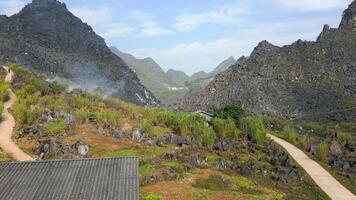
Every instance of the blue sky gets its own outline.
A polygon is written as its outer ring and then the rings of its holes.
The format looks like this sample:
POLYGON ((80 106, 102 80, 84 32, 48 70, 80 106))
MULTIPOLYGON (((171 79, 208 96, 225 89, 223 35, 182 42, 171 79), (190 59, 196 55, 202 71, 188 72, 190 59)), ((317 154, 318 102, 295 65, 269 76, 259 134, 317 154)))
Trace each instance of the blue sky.
MULTIPOLYGON (((189 74, 202 70, 209 72, 219 63, 230 56, 237 58, 243 55, 248 56, 258 42, 265 39, 277 45, 284 45, 289 44, 299 39, 308 40, 315 40, 325 23, 337 28, 341 18, 342 11, 350 4, 351 0, 244 0, 89 0, 60 0, 66 3, 70 11, 92 26, 95 31, 104 38, 109 46, 115 45, 121 50, 132 54, 139 58, 152 57, 159 63, 164 70, 171 68, 184 71, 189 74)), ((0 0, 0 13, 10 15, 19 11, 29 0, 0 0)))

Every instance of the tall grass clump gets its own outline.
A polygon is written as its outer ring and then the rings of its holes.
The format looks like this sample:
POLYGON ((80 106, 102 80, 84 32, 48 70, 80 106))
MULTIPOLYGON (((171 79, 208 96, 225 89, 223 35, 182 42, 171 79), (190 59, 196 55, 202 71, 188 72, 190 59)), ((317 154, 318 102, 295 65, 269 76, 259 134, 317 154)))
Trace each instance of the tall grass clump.
POLYGON ((0 81, 0 102, 4 102, 7 101, 8 97, 8 90, 10 86, 9 85, 9 84, 3 81, 0 81))
POLYGON ((245 117, 240 120, 239 124, 242 131, 248 138, 255 141, 259 144, 261 144, 265 142, 266 140, 267 131, 264 125, 263 120, 262 118, 258 117, 245 117))
POLYGON ((285 125, 282 131, 282 134, 283 138, 292 143, 295 144, 297 143, 297 137, 294 127, 290 125, 287 125, 286 127, 285 125))
POLYGON ((193 134, 193 140, 195 144, 201 147, 206 147, 210 149, 213 147, 216 138, 216 134, 211 128, 204 126, 200 127, 196 127, 195 133, 194 131, 193 134))
POLYGON ((75 96, 74 94, 70 100, 70 104, 74 107, 78 109, 85 108, 91 109, 89 108, 93 107, 93 104, 88 98, 81 95, 76 94, 75 96))
POLYGON ((4 110, 4 103, 0 101, 0 122, 2 119, 2 114, 4 110))
POLYGON ((217 117, 215 117, 212 122, 214 131, 215 131, 218 137, 229 138, 238 138, 239 136, 239 131, 236 126, 235 121, 231 118, 226 119, 222 119, 217 117))
POLYGON ((142 119, 141 122, 141 126, 145 134, 146 133, 148 135, 152 135, 154 131, 154 127, 152 122, 151 121, 146 119, 142 119))
POLYGON ((59 94, 66 91, 67 90, 67 86, 56 81, 49 83, 49 88, 51 88, 52 92, 55 94, 59 94))
POLYGON ((120 114, 116 111, 108 109, 104 109, 96 113, 96 120, 97 124, 102 125, 106 122, 110 124, 113 127, 120 127, 120 114))
POLYGON ((328 144, 323 142, 324 143, 320 143, 316 148, 316 155, 319 160, 324 161, 327 159, 329 152, 329 148, 328 144))
POLYGON ((312 138, 308 135, 304 135, 300 137, 298 141, 300 146, 303 150, 307 150, 312 143, 312 138))
POLYGON ((74 116, 76 120, 77 123, 79 124, 83 124, 88 120, 90 113, 86 108, 81 108, 79 109, 74 112, 74 116))
POLYGON ((31 110, 31 109, 26 106, 25 102, 19 102, 13 106, 12 109, 14 116, 17 122, 30 125, 31 124, 32 124, 35 118, 35 112, 31 110))

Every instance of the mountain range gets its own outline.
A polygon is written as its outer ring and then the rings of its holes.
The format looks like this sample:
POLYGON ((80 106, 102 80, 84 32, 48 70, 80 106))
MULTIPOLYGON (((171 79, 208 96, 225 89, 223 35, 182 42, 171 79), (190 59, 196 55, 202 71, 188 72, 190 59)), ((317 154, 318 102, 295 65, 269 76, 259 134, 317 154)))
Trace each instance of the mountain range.
POLYGON ((316 41, 305 41, 299 40, 292 44, 281 47, 276 46, 266 41, 261 41, 248 58, 242 58, 234 65, 224 72, 217 75, 204 90, 191 95, 175 105, 176 109, 191 111, 199 109, 211 110, 217 107, 234 104, 240 104, 249 109, 252 113, 294 118, 311 115, 323 114, 332 119, 342 119, 355 117, 356 113, 349 110, 350 106, 355 104, 356 93, 356 3, 354 0, 343 14, 342 20, 338 28, 331 28, 326 24, 316 41))
POLYGON ((0 17, 0 59, 4 62, 15 62, 30 68, 36 72, 50 75, 70 83, 72 87, 77 87, 91 91, 99 88, 107 95, 119 98, 126 101, 141 105, 159 105, 159 102, 152 93, 141 84, 139 79, 136 74, 127 65, 121 58, 112 53, 105 43, 104 39, 97 35, 89 25, 85 23, 68 11, 65 4, 54 0, 33 0, 33 2, 25 6, 19 13, 9 17, 2 15, 0 17))
POLYGON ((111 51, 125 61, 131 69, 137 74, 139 78, 142 82, 163 104, 168 105, 172 104, 176 102, 184 97, 188 94, 192 94, 203 89, 209 82, 214 75, 225 70, 237 61, 232 57, 231 57, 224 61, 215 68, 211 73, 207 73, 203 71, 196 73, 191 76, 189 76, 184 72, 171 69, 166 72, 164 72, 160 65, 155 62, 152 58, 139 59, 128 53, 121 52, 117 47, 110 47, 111 51))

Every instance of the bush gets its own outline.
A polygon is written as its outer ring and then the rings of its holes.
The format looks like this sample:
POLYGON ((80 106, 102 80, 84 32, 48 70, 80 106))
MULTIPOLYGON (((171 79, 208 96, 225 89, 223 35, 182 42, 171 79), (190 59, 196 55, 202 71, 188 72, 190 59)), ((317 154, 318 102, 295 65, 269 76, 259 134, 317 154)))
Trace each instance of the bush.
POLYGON ((239 124, 242 131, 248 138, 255 141, 259 144, 261 144, 265 142, 266 140, 267 131, 264 125, 262 118, 258 117, 246 117, 241 119, 239 124))
POLYGON ((144 133, 146 133, 148 135, 152 135, 154 130, 153 125, 154 124, 150 121, 146 119, 142 119, 141 121, 141 125, 143 129, 144 133))
POLYGON ((70 97, 70 102, 71 106, 76 108, 78 109, 85 108, 90 109, 93 105, 93 104, 88 98, 81 95, 76 95, 78 94, 74 95, 73 95, 71 99, 70 97))
POLYGON ((219 118, 215 117, 212 122, 214 131, 216 132, 218 137, 231 138, 238 138, 239 134, 239 132, 236 126, 235 121, 231 118, 226 119, 226 120, 219 118))
POLYGON ((316 155, 319 160, 324 161, 327 159, 329 152, 329 148, 328 144, 324 143, 320 143, 316 148, 316 155))
POLYGON ((340 139, 340 140, 344 141, 353 140, 351 141, 356 141, 356 134, 351 133, 347 132, 337 132, 338 139, 339 137, 340 139))
POLYGON ((12 110, 15 118, 17 122, 30 125, 31 124, 32 124, 35 118, 35 113, 29 108, 27 108, 24 102, 18 102, 17 104, 13 106, 12 110))
POLYGON ((214 116, 220 118, 225 119, 230 119, 228 118, 234 119, 237 126, 240 121, 240 119, 247 116, 247 112, 245 108, 239 105, 230 105, 232 106, 227 106, 219 109, 215 109, 214 112, 214 116))
POLYGON ((203 146, 211 149, 213 147, 216 137, 216 136, 215 132, 211 129, 207 127, 205 127, 200 130, 197 130, 193 136, 195 140, 199 146, 203 146))

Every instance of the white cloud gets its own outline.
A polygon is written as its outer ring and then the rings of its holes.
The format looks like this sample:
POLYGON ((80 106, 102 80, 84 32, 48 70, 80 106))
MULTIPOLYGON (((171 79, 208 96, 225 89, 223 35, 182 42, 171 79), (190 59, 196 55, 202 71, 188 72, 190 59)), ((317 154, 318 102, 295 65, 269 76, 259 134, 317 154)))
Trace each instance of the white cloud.
POLYGON ((78 17, 83 21, 87 23, 92 26, 94 30, 98 31, 100 35, 106 39, 116 38, 121 37, 134 31, 133 27, 126 23, 120 22, 115 22, 113 18, 113 14, 111 9, 109 7, 101 6, 94 8, 86 6, 81 6, 83 7, 77 7, 68 9, 74 14, 74 15, 78 17))
POLYGON ((138 22, 140 30, 141 30, 140 33, 141 36, 158 36, 165 35, 173 33, 173 31, 159 26, 158 21, 157 23, 154 19, 154 16, 148 13, 141 11, 134 10, 133 12, 132 10, 130 15, 133 20, 137 22, 138 22))
POLYGON ((320 11, 333 9, 338 8, 346 8, 351 2, 351 0, 274 0, 276 3, 285 8, 289 10, 306 11, 320 11))
POLYGON ((173 25, 173 27, 179 31, 187 31, 192 30, 199 27, 201 25, 211 23, 218 23, 222 24, 233 23, 239 21, 239 16, 246 15, 250 13, 250 9, 245 5, 240 4, 242 5, 233 5, 221 7, 216 10, 197 14, 193 13, 188 13, 180 15, 176 17, 176 21, 173 25))
POLYGON ((78 17, 83 21, 87 23, 92 26, 99 26, 101 25, 112 21, 112 18, 110 8, 106 7, 103 6, 94 8, 86 6, 82 6, 80 7, 76 7, 68 9, 74 14, 74 15, 78 17))
POLYGON ((5 15, 10 16, 19 12, 26 4, 24 1, 20 0, 0 0, 0 14, 4 14, 5 15))
POLYGON ((210 71, 222 61, 230 56, 239 57, 243 55, 249 55, 255 46, 262 40, 267 40, 274 44, 279 46, 289 44, 299 39, 310 40, 315 40, 322 28, 322 24, 325 22, 333 22, 335 25, 337 20, 333 21, 328 18, 316 18, 314 19, 280 22, 275 23, 246 25, 242 30, 236 30, 237 37, 222 39, 205 43, 195 42, 188 44, 182 44, 163 49, 151 48, 132 50, 130 53, 140 58, 149 57, 153 58, 166 70, 172 68, 184 71, 190 74, 201 70, 210 71))
POLYGON ((104 25, 104 27, 105 30, 101 33, 101 36, 107 39, 115 38, 124 36, 128 34, 133 32, 134 30, 135 29, 127 24, 123 23, 111 23, 104 25))

